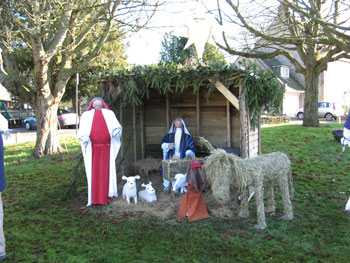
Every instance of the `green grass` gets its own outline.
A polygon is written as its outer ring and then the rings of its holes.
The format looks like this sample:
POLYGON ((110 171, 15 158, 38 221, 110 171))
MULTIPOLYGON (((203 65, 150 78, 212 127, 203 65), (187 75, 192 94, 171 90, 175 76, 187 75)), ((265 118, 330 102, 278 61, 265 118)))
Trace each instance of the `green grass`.
POLYGON ((340 142, 334 141, 331 130, 341 126, 335 125, 323 125, 319 128, 304 128, 299 125, 290 125, 262 128, 262 146, 264 153, 275 151, 285 152, 291 158, 295 191, 293 202, 295 217, 290 223, 277 218, 282 215, 280 202, 278 197, 276 217, 267 216, 267 230, 259 231, 254 228, 255 221, 254 204, 251 205, 251 216, 245 220, 215 218, 189 223, 184 220, 164 220, 148 217, 133 217, 127 214, 121 216, 105 213, 105 207, 86 208, 86 186, 81 186, 78 199, 66 201, 63 196, 71 183, 71 173, 81 148, 74 138, 66 139, 70 154, 62 154, 37 160, 30 157, 34 143, 17 144, 5 147, 5 162, 7 189, 3 192, 4 210, 4 227, 6 238, 8 262, 349 262, 350 254, 350 215, 342 211, 350 194, 350 148, 342 154, 340 142))

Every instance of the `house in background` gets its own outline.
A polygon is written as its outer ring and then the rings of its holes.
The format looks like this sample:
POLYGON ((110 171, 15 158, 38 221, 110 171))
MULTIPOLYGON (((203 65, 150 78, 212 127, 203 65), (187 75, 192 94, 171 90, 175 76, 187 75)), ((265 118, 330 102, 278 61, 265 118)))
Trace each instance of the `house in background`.
MULTIPOLYGON (((256 62, 264 68, 268 70, 275 70, 279 72, 281 76, 278 80, 285 88, 285 94, 283 104, 283 114, 294 118, 298 109, 304 107, 305 89, 305 83, 304 76, 301 74, 296 72, 295 67, 285 56, 281 55, 269 60, 255 59, 256 62)), ((323 101, 335 103, 343 106, 343 109, 349 108, 350 104, 350 60, 345 59, 341 59, 334 62, 329 62, 326 70, 319 75, 318 86, 318 102, 323 101)), ((266 33, 273 36, 288 36, 289 30, 281 20, 285 17, 283 5, 278 6, 278 14, 266 30, 266 33)), ((255 53, 270 53, 281 46, 269 42, 261 38, 257 38, 257 42, 255 48, 255 53)), ((296 49, 293 45, 286 44, 280 47, 286 51, 301 65, 304 65, 296 49)))
MULTIPOLYGON (((263 68, 267 70, 273 70, 280 73, 281 77, 277 79, 285 88, 285 92, 282 111, 283 115, 291 117, 296 117, 296 111, 304 106, 305 92, 305 81, 302 74, 295 72, 295 67, 290 63, 288 59, 281 55, 271 59, 254 59, 255 62, 263 68)), ((333 102, 343 106, 343 108, 348 108, 350 105, 350 60, 343 59, 338 61, 328 63, 328 69, 319 75, 319 79, 318 92, 319 90, 318 101, 322 101, 333 102)))
POLYGON ((295 117, 296 111, 304 105, 305 91, 305 83, 302 75, 295 72, 295 68, 289 61, 285 61, 282 56, 271 59, 257 59, 256 61, 259 65, 267 70, 271 70, 276 71, 280 73, 281 77, 277 79, 284 87, 285 91, 283 103, 282 110, 283 115, 291 117, 295 117))
POLYGON ((321 82, 319 88, 319 101, 326 101, 335 102, 340 104, 344 106, 350 106, 350 60, 343 59, 338 61, 328 63, 328 68, 323 74, 323 86, 321 82))
MULTIPOLYGON (((278 56, 272 59, 248 59, 254 62, 263 69, 272 71, 276 71, 280 73, 281 77, 277 78, 277 80, 280 84, 284 86, 285 91, 282 109, 282 114, 291 117, 295 117, 296 111, 304 105, 305 91, 305 84, 303 76, 300 74, 295 72, 295 68, 284 56, 278 56)), ((244 59, 240 56, 235 63, 237 63, 244 59)))

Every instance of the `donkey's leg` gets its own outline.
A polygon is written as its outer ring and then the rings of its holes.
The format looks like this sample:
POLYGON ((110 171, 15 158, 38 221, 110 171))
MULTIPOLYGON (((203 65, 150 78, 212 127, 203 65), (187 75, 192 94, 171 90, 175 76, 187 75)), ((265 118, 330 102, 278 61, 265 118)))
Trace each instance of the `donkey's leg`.
POLYGON ((275 209, 274 193, 274 189, 273 185, 271 181, 269 181, 265 183, 265 186, 267 190, 267 204, 265 210, 266 214, 267 213, 275 212, 276 208, 275 209))
POLYGON ((261 229, 265 229, 266 227, 265 215, 264 206, 264 201, 263 182, 263 178, 262 173, 259 173, 255 179, 255 186, 254 184, 255 190, 255 194, 257 210, 257 225, 255 225, 256 228, 261 229))
POLYGON ((284 212, 284 214, 281 218, 285 220, 292 220, 293 218, 293 212, 292 205, 290 199, 288 179, 288 175, 286 174, 281 174, 281 175, 278 180, 279 182, 280 193, 281 193, 283 206, 284 212))
POLYGON ((242 218, 245 218, 249 216, 249 205, 248 201, 249 193, 249 186, 248 186, 244 188, 240 194, 240 196, 241 202, 238 216, 242 218))

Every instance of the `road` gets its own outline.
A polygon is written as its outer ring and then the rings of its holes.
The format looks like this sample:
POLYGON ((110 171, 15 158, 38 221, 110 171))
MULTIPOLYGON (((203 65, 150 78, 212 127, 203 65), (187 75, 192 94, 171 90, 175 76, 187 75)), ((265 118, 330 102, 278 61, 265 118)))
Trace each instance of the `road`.
MULTIPOLYGON (((19 128, 15 128, 11 129, 11 138, 8 140, 4 140, 4 145, 7 145, 19 143, 31 141, 35 141, 36 139, 36 130, 32 130, 28 131, 23 127, 19 128)), ((58 130, 59 137, 60 136, 75 136, 76 134, 76 129, 65 129, 67 128, 58 130)), ((269 126, 273 126, 291 124, 298 124, 302 125, 302 121, 295 118, 292 118, 290 122, 288 123, 263 125, 263 127, 269 126)), ((338 119, 337 121, 327 121, 323 119, 320 119, 320 123, 338 123, 338 119)), ((343 124, 345 120, 342 120, 343 124)))
MULTIPOLYGON (((7 145, 19 143, 31 141, 35 141, 36 139, 36 130, 27 130, 23 127, 19 128, 16 128, 10 129, 11 134, 11 138, 8 140, 4 140, 4 145, 7 145)), ((58 135, 61 136, 72 136, 76 135, 76 129, 65 129, 67 128, 58 130, 58 135)))
MULTIPOLYGON (((289 123, 272 124, 265 124, 261 126, 263 127, 276 126, 292 124, 298 124, 302 125, 303 123, 303 121, 296 118, 291 118, 289 123)), ((337 119, 337 120, 328 121, 324 118, 319 118, 319 123, 325 124, 326 123, 340 123, 340 122, 344 124, 345 123, 345 119, 340 119, 342 120, 337 119)))

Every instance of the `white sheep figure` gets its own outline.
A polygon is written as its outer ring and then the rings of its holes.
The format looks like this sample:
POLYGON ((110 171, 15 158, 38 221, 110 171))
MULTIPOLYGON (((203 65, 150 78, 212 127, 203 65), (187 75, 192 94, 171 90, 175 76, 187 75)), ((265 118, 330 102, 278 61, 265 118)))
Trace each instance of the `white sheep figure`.
POLYGON ((138 195, 139 199, 143 200, 147 202, 152 202, 157 200, 157 199, 156 195, 155 190, 152 185, 152 182, 147 183, 149 184, 143 184, 140 186, 145 187, 145 189, 141 191, 139 191, 138 195))
POLYGON ((175 193, 179 191, 180 188, 180 192, 183 193, 187 192, 187 188, 186 187, 188 183, 187 184, 186 178, 186 174, 179 173, 175 175, 175 181, 172 182, 173 188, 173 190, 175 193))
POLYGON ((140 177, 139 175, 126 177, 125 175, 121 177, 123 178, 122 179, 127 181, 123 187, 122 196, 124 200, 125 198, 130 205, 130 198, 132 198, 134 199, 134 203, 137 204, 137 194, 136 179, 140 179, 140 177))

